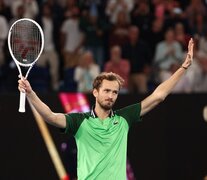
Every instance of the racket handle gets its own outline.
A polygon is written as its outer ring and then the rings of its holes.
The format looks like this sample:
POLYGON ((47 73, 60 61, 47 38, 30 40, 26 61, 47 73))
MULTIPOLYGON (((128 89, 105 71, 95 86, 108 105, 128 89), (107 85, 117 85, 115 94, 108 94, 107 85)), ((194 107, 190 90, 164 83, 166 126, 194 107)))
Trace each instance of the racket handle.
POLYGON ((19 112, 20 112, 24 113, 25 111, 25 105, 26 97, 26 93, 22 92, 20 92, 20 97, 19 108, 19 112))

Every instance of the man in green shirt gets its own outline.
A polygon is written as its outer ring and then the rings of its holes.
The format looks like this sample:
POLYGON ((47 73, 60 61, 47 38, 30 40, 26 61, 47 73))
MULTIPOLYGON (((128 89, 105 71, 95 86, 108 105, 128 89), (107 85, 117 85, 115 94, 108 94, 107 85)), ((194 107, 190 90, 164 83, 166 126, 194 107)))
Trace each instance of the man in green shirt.
POLYGON ((129 128, 134 122, 140 121, 140 117, 147 113, 166 98, 173 88, 182 77, 192 62, 193 52, 193 41, 192 38, 189 42, 188 53, 186 59, 178 70, 167 80, 158 86, 152 94, 139 103, 128 106, 114 112, 112 108, 118 96, 118 93, 123 83, 123 79, 118 75, 114 73, 102 73, 96 77, 93 83, 93 94, 96 100, 94 108, 92 108, 91 112, 83 113, 69 113, 71 114, 56 113, 52 112, 48 106, 41 101, 32 89, 29 82, 24 78, 19 81, 19 90, 26 93, 29 100, 44 119, 44 120, 53 125, 63 129, 65 132, 74 136, 77 144, 78 154, 78 180, 102 180, 106 179, 111 180, 126 180, 126 160, 127 140, 127 136, 129 128))

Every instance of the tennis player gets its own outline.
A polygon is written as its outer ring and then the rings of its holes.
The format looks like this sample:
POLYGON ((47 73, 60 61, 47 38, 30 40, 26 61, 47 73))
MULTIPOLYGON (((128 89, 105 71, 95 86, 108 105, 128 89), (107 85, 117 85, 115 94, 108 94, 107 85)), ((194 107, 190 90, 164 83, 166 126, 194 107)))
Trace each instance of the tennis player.
POLYGON ((114 112, 112 108, 118 96, 119 91, 123 83, 123 79, 118 75, 114 73, 102 73, 96 77, 93 83, 93 90, 92 92, 96 100, 94 108, 90 112, 84 113, 75 113, 65 114, 52 112, 48 106, 41 101, 32 89, 29 82, 25 79, 19 81, 19 91, 26 91, 27 97, 36 109, 48 123, 63 129, 65 133, 73 135, 76 140, 78 152, 77 158, 78 160, 78 180, 102 180, 106 179, 111 180, 126 180, 126 162, 127 140, 127 136, 129 128, 134 122, 140 121, 140 117, 144 115, 165 99, 166 97, 171 91, 176 84, 186 72, 192 62, 193 54, 193 48, 194 44, 192 38, 189 42, 188 51, 186 58, 180 68, 167 80, 158 86, 152 94, 142 101, 132 105, 128 106, 114 112))

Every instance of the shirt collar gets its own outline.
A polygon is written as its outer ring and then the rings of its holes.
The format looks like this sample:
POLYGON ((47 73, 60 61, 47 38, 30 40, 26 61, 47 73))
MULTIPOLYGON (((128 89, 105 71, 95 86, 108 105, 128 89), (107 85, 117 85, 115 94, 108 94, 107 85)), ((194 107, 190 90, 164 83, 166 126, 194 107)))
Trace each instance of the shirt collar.
MULTIPOLYGON (((98 117, 94 109, 95 109, 95 106, 93 106, 90 113, 93 118, 98 118, 98 117)), ((109 116, 110 118, 114 116, 114 111, 111 109, 109 116)))

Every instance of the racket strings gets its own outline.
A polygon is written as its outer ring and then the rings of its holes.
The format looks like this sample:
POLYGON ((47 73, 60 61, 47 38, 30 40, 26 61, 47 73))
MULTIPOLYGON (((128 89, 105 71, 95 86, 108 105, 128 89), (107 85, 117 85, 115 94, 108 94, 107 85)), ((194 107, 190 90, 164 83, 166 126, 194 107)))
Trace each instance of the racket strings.
POLYGON ((17 22, 13 27, 11 31, 11 40, 10 40, 12 52, 17 61, 18 61, 23 64, 30 64, 34 62, 38 57, 40 53, 41 49, 42 41, 41 34, 39 28, 32 22, 26 20, 22 20, 22 21, 17 22))

